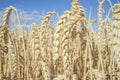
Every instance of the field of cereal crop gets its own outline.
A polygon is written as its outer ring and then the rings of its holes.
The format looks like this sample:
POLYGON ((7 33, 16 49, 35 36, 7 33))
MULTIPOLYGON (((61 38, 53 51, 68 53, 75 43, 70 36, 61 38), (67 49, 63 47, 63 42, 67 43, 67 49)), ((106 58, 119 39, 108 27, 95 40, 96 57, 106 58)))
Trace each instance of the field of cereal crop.
MULTIPOLYGON (((98 14, 97 12, 98 19, 92 19, 94 20, 87 19, 85 15, 85 11, 83 7, 78 1, 79 0, 73 0, 70 10, 66 10, 63 14, 59 16, 57 12, 53 11, 46 13, 43 20, 42 21, 40 26, 39 26, 35 23, 31 23, 31 24, 28 30, 24 29, 20 23, 20 15, 18 15, 18 12, 16 8, 12 6, 8 7, 4 12, 2 23, 0 23, 0 80, 120 80, 120 3, 117 3, 110 8, 108 14, 105 18, 101 17, 103 16, 103 8, 105 1, 105 0, 100 1, 98 7, 98 14), (9 18, 13 13, 17 16, 18 22, 17 28, 10 30, 9 26, 10 22, 9 18), (54 14, 58 19, 57 23, 53 27, 51 24, 51 18, 54 14), (98 25, 98 31, 94 31, 92 23, 97 23, 98 25), (110 12, 112 13, 112 17, 108 17, 110 12)), ((110 4, 110 0, 108 0, 109 2, 110 4)))

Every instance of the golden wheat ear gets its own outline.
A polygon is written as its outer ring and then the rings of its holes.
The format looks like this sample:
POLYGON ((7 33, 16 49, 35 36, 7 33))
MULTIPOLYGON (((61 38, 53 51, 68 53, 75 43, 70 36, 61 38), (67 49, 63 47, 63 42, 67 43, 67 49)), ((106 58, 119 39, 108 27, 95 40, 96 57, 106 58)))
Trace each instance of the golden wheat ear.
POLYGON ((112 25, 113 29, 112 34, 112 39, 114 39, 110 42, 112 42, 113 50, 114 57, 115 63, 117 63, 118 68, 120 71, 120 47, 119 49, 120 45, 120 3, 117 4, 116 3, 113 11, 113 20, 112 25))
POLYGON ((7 26, 8 25, 10 14, 13 13, 11 12, 15 10, 15 7, 11 6, 7 8, 6 9, 6 10, 3 17, 3 22, 2 26, 7 26))
POLYGON ((51 16, 55 14, 56 15, 58 14, 54 11, 52 12, 48 12, 46 16, 45 15, 43 22, 42 20, 41 31, 40 33, 42 34, 40 34, 41 38, 40 37, 41 46, 41 50, 42 62, 41 66, 42 64, 42 72, 45 80, 50 80, 51 79, 51 75, 50 64, 51 63, 50 59, 51 57, 49 51, 48 53, 49 49, 49 46, 48 48, 49 44, 49 40, 48 42, 49 37, 48 34, 49 36, 50 24, 50 20, 51 16))
POLYGON ((8 30, 9 22, 9 18, 13 10, 14 12, 15 8, 16 7, 11 6, 7 8, 4 14, 3 18, 2 29, 4 36, 4 41, 6 45, 8 42, 8 36, 9 28, 8 30))
POLYGON ((3 71, 4 68, 3 67, 4 54, 7 54, 9 52, 4 53, 6 52, 3 52, 3 50, 6 45, 7 43, 8 45, 8 33, 9 29, 8 31, 8 25, 9 17, 12 11, 13 11, 13 7, 11 6, 8 8, 7 8, 4 14, 3 18, 3 22, 0 26, 0 80, 3 80, 4 69, 3 71), (2 51, 2 52, 1 53, 1 51, 2 51))

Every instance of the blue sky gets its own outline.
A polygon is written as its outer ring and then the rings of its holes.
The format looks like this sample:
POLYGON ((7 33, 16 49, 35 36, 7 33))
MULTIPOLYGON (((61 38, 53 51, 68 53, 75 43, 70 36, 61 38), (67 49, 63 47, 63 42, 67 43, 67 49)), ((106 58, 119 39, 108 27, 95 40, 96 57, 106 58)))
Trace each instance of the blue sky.
MULTIPOLYGON (((30 20, 39 24, 39 20, 41 19, 41 15, 46 14, 46 12, 51 11, 55 11, 59 13, 60 16, 65 10, 70 10, 71 6, 71 4, 72 0, 0 0, 1 5, 0 6, 0 11, 6 10, 4 9, 10 6, 13 6, 17 8, 19 10, 23 12, 24 18, 24 19, 26 18, 27 20, 27 17, 29 22, 30 22, 29 19, 30 20)), ((98 4, 98 0, 79 0, 79 1, 84 8, 85 9, 86 17, 88 17, 90 9, 91 7, 92 12, 91 19, 92 19, 96 18, 97 20, 97 14, 98 4)), ((110 6, 107 0, 106 1, 104 7, 104 9, 106 13, 103 14, 104 17, 106 15, 108 10, 109 10, 110 6)), ((120 0, 111 0, 112 4, 114 4, 118 2, 116 1, 120 1, 120 0)))

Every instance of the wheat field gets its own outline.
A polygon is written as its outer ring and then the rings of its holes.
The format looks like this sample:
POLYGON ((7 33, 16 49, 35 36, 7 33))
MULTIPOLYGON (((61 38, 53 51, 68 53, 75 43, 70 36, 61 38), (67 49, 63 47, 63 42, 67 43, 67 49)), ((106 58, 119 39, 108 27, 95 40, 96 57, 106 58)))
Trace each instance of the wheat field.
MULTIPOLYGON (((86 18, 84 9, 78 1, 79 0, 73 0, 71 7, 71 9, 66 11, 60 16, 59 16, 57 12, 53 11, 54 12, 48 12, 42 21, 41 26, 39 26, 35 23, 31 23, 30 28, 29 30, 25 30, 20 23, 20 22, 19 18, 18 19, 18 24, 17 29, 14 29, 10 30, 9 27, 10 21, 9 23, 9 18, 12 13, 15 12, 17 17, 18 17, 21 17, 17 14, 17 10, 15 7, 11 6, 6 9, 4 14, 3 17, 3 21, 0 25, 0 80, 120 80, 120 3, 117 3, 110 8, 108 14, 104 19, 103 16, 103 8, 105 1, 106 0, 101 0, 103 1, 99 2, 98 9, 98 20, 96 19, 90 20, 86 18), (50 20, 53 15, 57 16, 58 20, 56 24, 55 25, 57 26, 52 26, 50 22, 50 20), (96 23, 94 22, 98 23, 98 29, 97 33, 93 28, 93 25, 91 24, 96 23), (112 19, 110 16, 110 11, 112 14, 112 19)), ((110 0, 108 0, 109 2, 111 4, 110 0)))

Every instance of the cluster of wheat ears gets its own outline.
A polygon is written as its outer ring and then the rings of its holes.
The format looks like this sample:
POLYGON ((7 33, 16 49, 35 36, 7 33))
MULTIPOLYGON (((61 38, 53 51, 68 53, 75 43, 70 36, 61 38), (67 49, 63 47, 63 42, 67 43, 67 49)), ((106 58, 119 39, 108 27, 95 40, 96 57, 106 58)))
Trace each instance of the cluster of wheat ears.
MULTIPOLYGON (((9 18, 11 14, 13 11, 17 13, 17 12, 16 8, 11 6, 7 8, 3 17, 3 21, 0 26, 0 80, 120 80, 120 3, 118 3, 112 6, 112 4, 111 7, 109 11, 107 16, 103 19, 102 17, 103 7, 105 0, 103 0, 99 2, 98 13, 98 30, 97 34, 92 28, 92 24, 97 20, 90 20, 86 18, 85 13, 83 8, 78 1, 79 0, 73 0, 71 10, 65 11, 64 14, 59 17, 56 12, 48 12, 46 16, 44 18, 42 22, 41 26, 39 26, 35 23, 33 23, 28 31, 23 29, 21 24, 18 24, 17 29, 10 30, 9 27, 9 18), (56 26, 51 26, 50 21, 50 19, 52 15, 56 15, 58 18, 58 22, 57 20, 56 26), (112 18, 109 17, 110 13, 112 13, 112 18)), ((109 2, 110 4, 110 0, 108 0, 109 2)))

